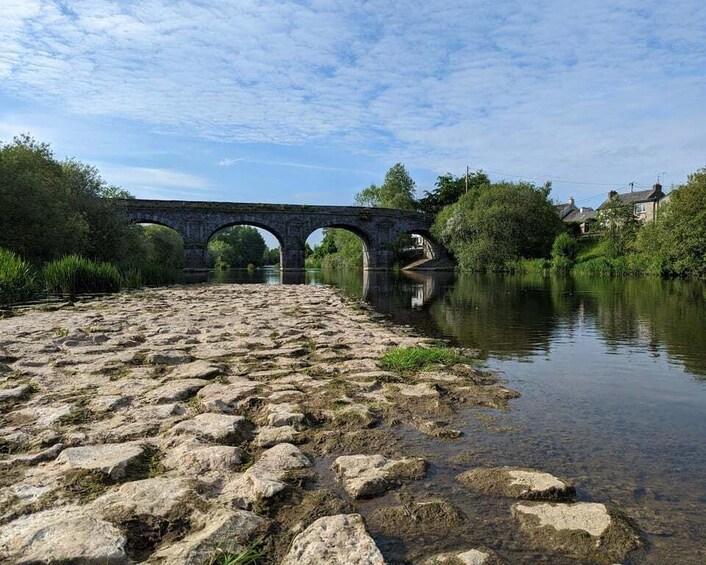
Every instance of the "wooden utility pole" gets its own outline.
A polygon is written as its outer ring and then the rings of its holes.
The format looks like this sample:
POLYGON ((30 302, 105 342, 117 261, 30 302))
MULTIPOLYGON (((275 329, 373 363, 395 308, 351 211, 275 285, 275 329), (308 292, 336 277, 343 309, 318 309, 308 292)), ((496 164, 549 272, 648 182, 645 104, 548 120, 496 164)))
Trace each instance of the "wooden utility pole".
POLYGON ((469 174, 469 166, 467 165, 466 170, 465 183, 465 187, 466 195, 468 192, 469 174))

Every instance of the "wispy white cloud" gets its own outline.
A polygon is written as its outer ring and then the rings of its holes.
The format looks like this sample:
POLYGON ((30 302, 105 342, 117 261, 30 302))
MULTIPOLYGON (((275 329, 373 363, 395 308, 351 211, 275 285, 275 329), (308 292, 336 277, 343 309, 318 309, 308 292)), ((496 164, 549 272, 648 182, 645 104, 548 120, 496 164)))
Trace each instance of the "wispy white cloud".
POLYGON ((245 161, 250 164, 262 165, 280 167, 287 167, 320 171, 343 172, 364 173, 373 174, 374 172, 368 170, 345 167, 330 166, 324 165, 319 165, 311 163, 288 161, 272 160, 252 159, 244 157, 235 159, 225 158, 218 162, 219 166, 229 167, 238 162, 245 161))
POLYGON ((119 185, 129 190, 135 187, 158 187, 171 190, 180 188, 192 191, 208 191, 212 190, 207 179, 199 176, 169 169, 128 166, 100 162, 95 164, 100 170, 103 177, 111 184, 119 185))
MULTIPOLYGON (((102 0, 4 0, 0 32, 0 88, 24 97, 64 104, 74 113, 128 118, 165 131, 217 140, 254 143, 338 145, 354 152, 365 152, 442 172, 463 170, 465 163, 494 170, 513 170, 536 178, 547 172, 557 176, 602 182, 642 180, 665 168, 679 175, 703 163, 706 129, 694 125, 706 123, 706 43, 703 38, 706 4, 699 0, 664 3, 658 0, 592 0, 578 4, 559 0, 491 2, 472 0, 371 0, 361 3, 324 0, 271 2, 264 0, 178 2, 159 0, 130 3, 102 0)), ((330 170, 325 166, 280 162, 266 164, 330 170)), ((223 159, 219 165, 232 166, 237 160, 223 159)))
POLYGON ((236 163, 239 162, 246 160, 246 157, 242 157, 240 158, 225 158, 223 159, 217 163, 219 166, 226 167, 230 167, 236 163))

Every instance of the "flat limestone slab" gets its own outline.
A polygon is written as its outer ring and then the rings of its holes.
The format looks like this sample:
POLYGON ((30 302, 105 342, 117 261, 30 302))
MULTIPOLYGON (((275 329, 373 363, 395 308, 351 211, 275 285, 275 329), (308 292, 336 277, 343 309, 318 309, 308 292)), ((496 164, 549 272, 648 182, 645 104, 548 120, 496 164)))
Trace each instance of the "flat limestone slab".
POLYGON ((298 440, 299 433, 293 426, 263 426, 258 430, 258 434, 255 438, 255 444, 261 447, 270 447, 282 443, 296 443, 298 440))
POLYGON ((137 462, 146 452, 142 445, 134 443, 117 443, 115 444, 103 444, 68 448, 63 450, 55 461, 72 469, 81 469, 89 471, 98 471, 110 476, 114 481, 126 477, 128 467, 137 462))
POLYGON ((587 559, 600 563, 612 564, 623 560, 629 551, 641 545, 640 536, 626 517, 617 511, 608 509, 604 504, 583 502, 577 503, 553 503, 521 502, 513 505, 512 512, 532 544, 539 549, 560 552, 581 559, 587 559))
POLYGON ((128 482, 111 490, 93 501, 91 507, 106 518, 115 517, 122 519, 137 516, 146 516, 160 518, 167 518, 177 510, 181 510, 193 494, 193 489, 190 481, 179 478, 157 477, 128 482))
POLYGON ((257 462, 250 467, 240 476, 228 483, 224 489, 224 495, 232 500, 237 504, 245 505, 250 504, 262 499, 270 498, 286 488, 285 479, 288 471, 301 470, 312 466, 311 462, 296 446, 286 443, 281 443, 267 450, 257 462))
POLYGON ((126 538, 118 528, 78 507, 69 506, 20 517, 0 528, 0 560, 18 564, 41 563, 70 563, 115 565, 129 562, 125 552, 126 538))
POLYGON ((167 377, 171 379, 189 379, 193 378, 200 379, 210 379, 223 373, 223 370, 218 366, 203 360, 198 360, 193 362, 184 364, 176 367, 167 377))
POLYGON ((30 385, 25 384, 12 388, 4 389, 0 389, 0 402, 4 402, 10 400, 15 400, 20 399, 25 396, 29 394, 32 390, 30 385))
POLYGON ((218 443, 237 443, 243 440, 247 422, 246 418, 239 416, 209 413, 206 413, 198 415, 192 419, 183 421, 175 425, 170 431, 170 435, 175 435, 188 434, 203 440, 218 443))
POLYGON ((185 400, 191 397, 195 394, 202 388, 210 383, 203 379, 178 379, 172 380, 161 386, 149 392, 146 397, 147 402, 160 404, 165 403, 171 403, 177 401, 185 400))
POLYGON ((444 553, 435 555, 423 561, 421 565, 501 565, 502 561, 492 550, 484 549, 478 549, 474 548, 465 551, 444 553))
POLYGON ((203 528, 194 531, 175 544, 161 549, 150 557, 150 563, 157 563, 167 565, 202 565, 208 562, 218 548, 228 548, 233 551, 240 551, 250 539, 266 526, 267 520, 251 512, 243 510, 231 510, 223 509, 202 517, 205 524, 203 528))
POLYGON ((457 476, 457 480, 469 488, 483 493, 522 499, 534 500, 572 501, 575 497, 575 488, 569 481, 558 478, 548 473, 532 469, 507 467, 496 467, 494 468, 480 468, 472 469, 457 476))
POLYGON ((384 565, 384 560, 374 541, 367 533, 363 519, 359 514, 341 515, 321 517, 294 538, 290 549, 280 565, 384 565))
POLYGON ((404 458, 397 460, 388 459, 380 455, 351 455, 338 457, 332 467, 337 473, 347 493, 353 498, 369 498, 380 495, 401 482, 423 478, 426 472, 427 462, 422 458, 404 458))

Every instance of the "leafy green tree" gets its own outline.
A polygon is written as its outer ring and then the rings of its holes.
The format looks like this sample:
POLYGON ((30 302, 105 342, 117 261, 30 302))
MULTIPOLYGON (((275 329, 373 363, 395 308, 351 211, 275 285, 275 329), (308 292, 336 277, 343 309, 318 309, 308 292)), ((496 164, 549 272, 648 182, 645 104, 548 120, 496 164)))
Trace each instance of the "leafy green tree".
POLYGON ((0 246, 9 249, 30 260, 37 261, 47 261, 68 253, 82 252, 87 242, 90 228, 86 219, 73 205, 74 201, 65 180, 61 164, 55 160, 48 144, 39 143, 28 136, 19 136, 11 142, 0 146, 0 240, 0 246))
POLYGON ((598 211, 598 227, 610 257, 615 258, 623 256, 633 249, 640 225, 639 221, 635 215, 633 204, 625 203, 618 198, 614 198, 598 211))
POLYGON ((681 276, 706 277, 706 168, 702 168, 688 177, 688 182, 672 191, 667 204, 663 204, 658 211, 656 221, 643 227, 639 234, 636 247, 651 267, 647 271, 681 276))
POLYGON ((275 265, 279 264, 280 260, 280 250, 279 246, 274 248, 266 250, 263 257, 263 265, 275 265))
POLYGON ((539 187, 527 182, 501 182, 484 186, 480 190, 464 194, 457 203, 443 209, 437 217, 432 232, 456 255, 460 268, 468 270, 504 270, 508 263, 523 258, 548 258, 554 238, 565 228, 554 211, 552 203, 549 199, 550 186, 539 187))
POLYGON ((236 268, 245 267, 251 264, 255 266, 263 265, 267 247, 263 238, 256 228, 249 226, 234 226, 220 231, 209 243, 208 249, 211 266, 216 265, 225 268, 236 268))
POLYGON ((425 190, 425 196, 419 200, 418 206, 421 211, 429 214, 436 215, 445 207, 455 203, 464 195, 468 192, 476 192, 483 187, 491 183, 489 178, 483 171, 479 170, 466 176, 457 177, 449 173, 439 176, 435 184, 435 189, 430 192, 425 190))
POLYGON ((146 258, 150 263, 156 264, 175 269, 182 269, 184 266, 184 248, 183 241, 180 235, 172 229, 157 225, 149 225, 143 227, 143 235, 148 247, 145 252, 146 258))
POLYGON ((332 254, 326 254, 321 261, 321 267, 327 269, 343 269, 360 270, 363 266, 363 242, 356 234, 344 229, 331 229, 326 231, 332 239, 336 252, 332 254))
POLYGON ((363 206, 389 208, 393 208, 405 210, 413 210, 416 208, 415 191, 415 183, 402 163, 397 163, 387 171, 383 184, 380 187, 373 184, 356 195, 355 200, 356 204, 363 206))
POLYGON ((229 268, 228 255, 231 250, 231 246, 225 241, 220 239, 216 239, 209 242, 207 248, 209 266, 218 269, 225 269, 229 268))
POLYGON ((47 144, 39 143, 29 136, 18 136, 10 143, 0 145, 0 246, 8 248, 33 261, 44 262, 74 252, 93 259, 116 261, 133 260, 137 249, 141 253, 144 248, 141 241, 141 229, 129 223, 115 206, 114 199, 130 197, 129 193, 104 182, 95 168, 73 160, 57 161, 47 144))

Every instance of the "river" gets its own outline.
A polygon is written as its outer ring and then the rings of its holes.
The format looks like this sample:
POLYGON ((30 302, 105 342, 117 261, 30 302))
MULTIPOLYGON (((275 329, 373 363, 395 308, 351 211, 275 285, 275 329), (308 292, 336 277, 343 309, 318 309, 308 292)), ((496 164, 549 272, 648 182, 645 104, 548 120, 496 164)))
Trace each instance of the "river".
MULTIPOLYGON (((428 442, 425 449, 447 455, 448 465, 436 469, 438 487, 448 496, 458 495, 452 476, 469 466, 457 463, 464 453, 474 465, 511 465, 532 466, 577 480, 579 499, 613 503, 634 518, 647 537, 646 547, 633 553, 629 562, 640 564, 702 564, 706 559, 706 285, 696 282, 643 279, 587 279, 522 276, 459 275, 447 273, 335 273, 309 271, 304 275, 289 275, 284 282, 335 285, 351 296, 364 299, 396 323, 409 325, 422 334, 449 340, 452 344, 476 350, 489 368, 501 372, 510 387, 522 393, 508 411, 469 410, 463 442, 428 442)), ((211 272, 213 282, 283 282, 277 270, 211 272)), ((509 523, 489 516, 488 529, 496 528, 504 548, 511 552, 515 540, 505 530, 509 523)), ((465 511, 478 512, 484 509, 471 503, 465 511)))

